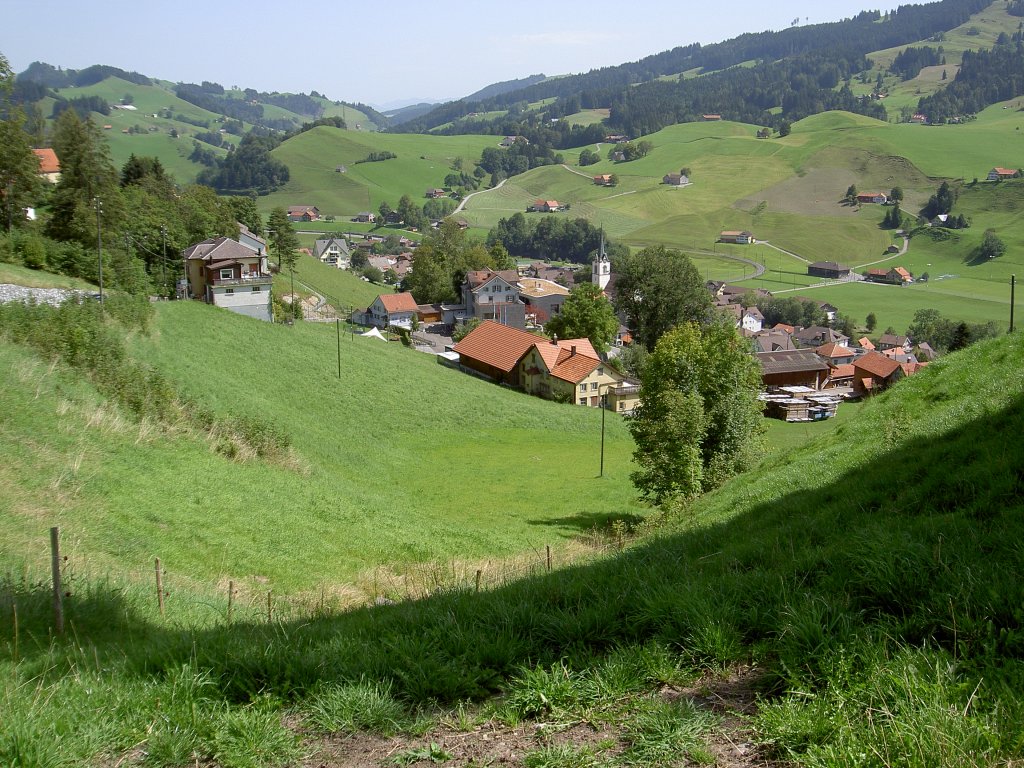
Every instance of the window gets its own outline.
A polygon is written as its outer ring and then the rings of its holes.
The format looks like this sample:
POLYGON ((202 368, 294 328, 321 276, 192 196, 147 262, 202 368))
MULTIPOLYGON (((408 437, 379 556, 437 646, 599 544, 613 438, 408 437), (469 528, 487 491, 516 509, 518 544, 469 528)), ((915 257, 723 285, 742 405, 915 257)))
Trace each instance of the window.
POLYGON ((599 367, 597 373, 598 371, 598 375, 604 375, 604 371, 603 367, 599 367))
POLYGON ((253 291, 251 292, 261 292, 261 286, 253 286, 251 290, 253 291))
POLYGON ((234 270, 231 268, 220 268, 220 280, 228 280, 233 279, 234 275, 234 270))
POLYGON ((579 398, 579 405, 584 406, 588 405, 587 404, 587 398, 583 397, 584 398, 579 398))
POLYGON ((618 406, 618 410, 624 410, 625 403, 623 402, 625 401, 619 401, 618 406))
POLYGON ((598 390, 599 384, 598 382, 592 382, 590 387, 592 391, 594 391, 598 390))
POLYGON ((586 383, 580 383, 579 388, 580 392, 586 392, 586 383))
POLYGON ((225 294, 232 294, 234 293, 234 289, 232 288, 228 288, 225 290, 225 294))

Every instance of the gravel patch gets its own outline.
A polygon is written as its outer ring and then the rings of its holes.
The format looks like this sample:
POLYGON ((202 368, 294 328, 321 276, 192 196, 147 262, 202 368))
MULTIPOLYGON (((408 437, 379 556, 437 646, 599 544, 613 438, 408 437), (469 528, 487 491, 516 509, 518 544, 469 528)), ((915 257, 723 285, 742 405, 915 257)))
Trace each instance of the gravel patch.
POLYGON ((33 299, 38 303, 44 303, 57 306, 72 296, 89 295, 87 292, 56 288, 32 288, 10 284, 0 284, 0 303, 6 303, 14 301, 27 301, 33 299))

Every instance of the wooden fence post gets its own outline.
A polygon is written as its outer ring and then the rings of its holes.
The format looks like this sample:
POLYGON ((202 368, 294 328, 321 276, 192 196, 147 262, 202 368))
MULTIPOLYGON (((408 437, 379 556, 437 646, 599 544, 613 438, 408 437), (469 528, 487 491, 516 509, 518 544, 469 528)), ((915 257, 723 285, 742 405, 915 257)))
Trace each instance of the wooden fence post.
POLYGON ((59 538, 59 527, 51 527, 50 531, 51 553, 51 564, 53 587, 53 602, 55 630, 58 635, 62 635, 64 631, 63 593, 61 579, 61 562, 59 538))
POLYGON ((475 591, 478 593, 480 590, 482 570, 477 568, 475 576, 475 591))
POLYGON ((550 573, 552 569, 551 550, 550 545, 546 545, 546 559, 547 571, 550 573))
POLYGON ((268 623, 272 621, 272 590, 269 590, 267 596, 267 617, 268 623))
POLYGON ((227 622, 230 624, 232 620, 232 613, 234 594, 234 584, 233 580, 229 580, 228 600, 227 613, 227 622))
POLYGON ((164 595, 162 579, 161 559, 158 556, 155 560, 155 570, 156 586, 158 602, 159 612, 162 617, 164 613, 164 595))

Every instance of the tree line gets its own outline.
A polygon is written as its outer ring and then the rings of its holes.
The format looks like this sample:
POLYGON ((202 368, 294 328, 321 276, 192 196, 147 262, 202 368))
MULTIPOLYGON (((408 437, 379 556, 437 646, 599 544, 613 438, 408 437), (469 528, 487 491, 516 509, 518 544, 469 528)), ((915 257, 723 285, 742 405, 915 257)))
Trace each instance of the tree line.
MULTIPOLYGON (((837 22, 793 27, 782 31, 747 34, 713 45, 696 44, 680 47, 626 64, 596 70, 583 74, 548 80, 478 101, 465 100, 444 105, 414 121, 416 132, 431 130, 473 113, 505 110, 518 103, 531 103, 554 98, 556 103, 544 109, 556 116, 590 108, 607 107, 612 101, 619 103, 621 115, 631 115, 625 104, 638 85, 691 70, 725 74, 724 70, 751 61, 764 63, 777 62, 808 56, 817 61, 816 68, 819 74, 829 77, 831 56, 839 54, 848 59, 879 50, 926 39, 964 23, 973 14, 988 6, 988 0, 942 0, 921 5, 904 5, 883 17, 876 11, 865 11, 852 18, 837 22)), ((696 97, 706 76, 680 82, 680 102, 689 105, 686 109, 673 108, 673 113, 686 112, 691 120, 703 113, 731 114, 730 108, 740 109, 740 102, 730 101, 725 108, 704 96, 696 97)), ((613 118, 608 121, 609 126, 637 135, 641 134, 613 118)), ((641 119, 631 116, 629 122, 635 124, 651 122, 651 118, 641 119)), ((804 109, 817 109, 817 101, 808 101, 804 109)), ((780 99, 762 108, 779 107, 780 99)), ((755 124, 774 124, 759 120, 748 120, 755 124)), ((751 89, 747 93, 756 98, 757 90, 751 89)))

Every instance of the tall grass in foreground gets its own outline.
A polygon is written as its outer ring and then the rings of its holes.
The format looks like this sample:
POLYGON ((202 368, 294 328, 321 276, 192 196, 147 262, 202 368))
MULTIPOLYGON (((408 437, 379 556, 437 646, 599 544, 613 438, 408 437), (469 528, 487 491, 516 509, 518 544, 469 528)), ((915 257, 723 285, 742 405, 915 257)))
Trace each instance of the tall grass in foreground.
POLYGON ((0 588, 0 616, 19 615, 18 635, 9 622, 0 623, 1 722, 13 724, 0 743, 0 762, 47 765, 118 761, 170 766, 210 758, 223 765, 284 765, 301 753, 285 722, 313 731, 425 731, 424 718, 443 718, 469 700, 500 723, 541 723, 530 764, 661 765, 709 759, 705 741, 718 724, 685 696, 663 696, 738 666, 753 666, 761 707, 751 723, 767 755, 813 765, 954 766, 1005 764, 1024 756, 1024 483, 1024 346, 1012 336, 953 355, 863 408, 857 421, 841 425, 833 440, 781 458, 726 485, 672 524, 615 555, 475 593, 472 587, 442 589, 432 597, 323 616, 295 616, 267 622, 253 605, 228 626, 216 603, 161 621, 144 591, 92 579, 80 585, 68 611, 68 638, 49 637, 46 584, 10 575, 0 588), (544 735, 579 722, 615 726, 615 745, 572 746, 544 735))

